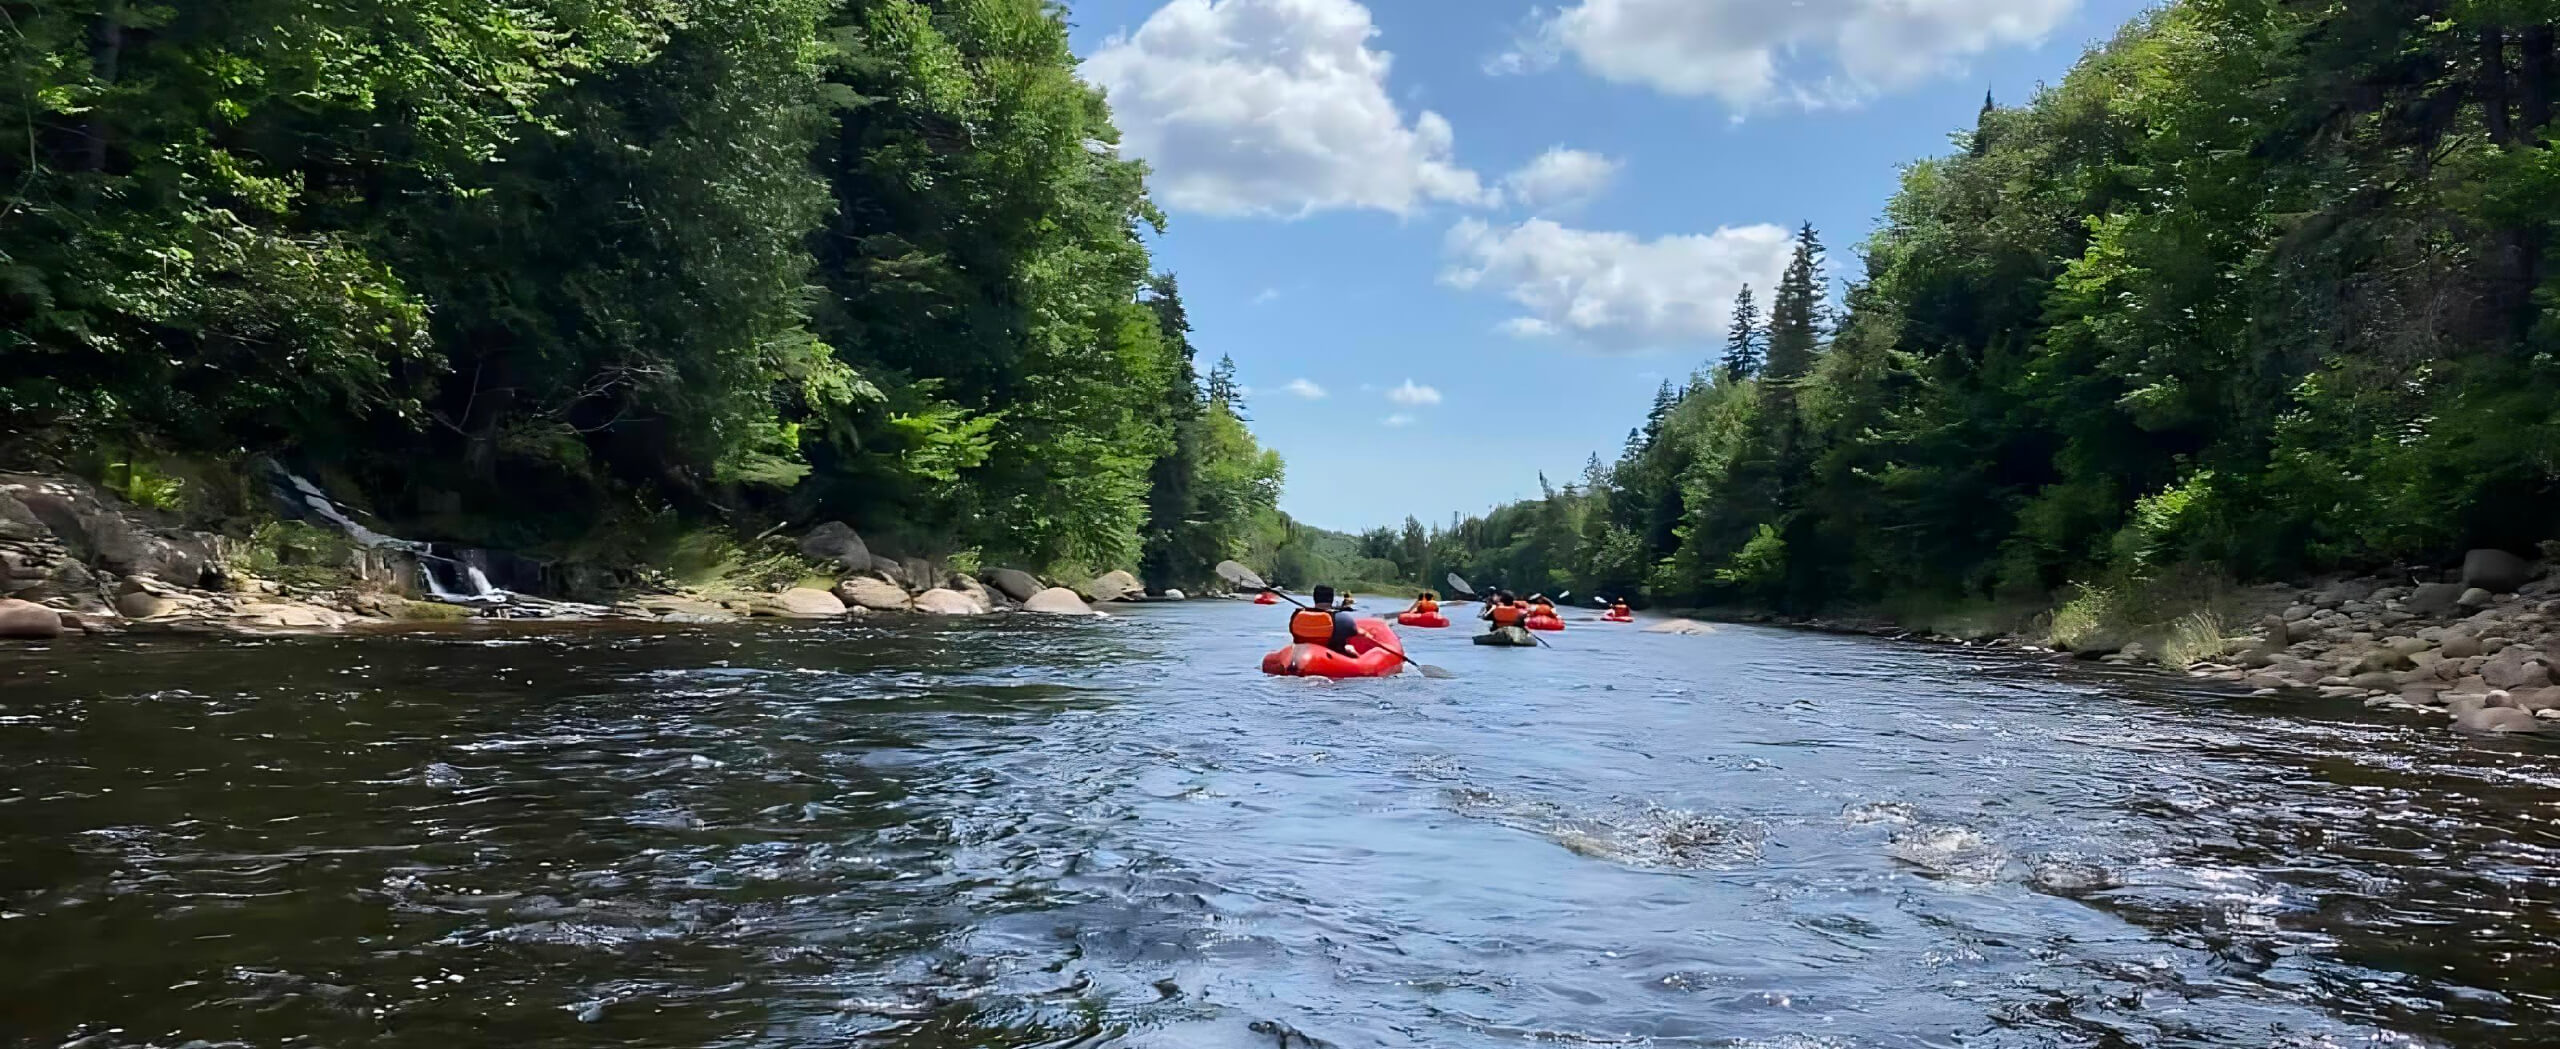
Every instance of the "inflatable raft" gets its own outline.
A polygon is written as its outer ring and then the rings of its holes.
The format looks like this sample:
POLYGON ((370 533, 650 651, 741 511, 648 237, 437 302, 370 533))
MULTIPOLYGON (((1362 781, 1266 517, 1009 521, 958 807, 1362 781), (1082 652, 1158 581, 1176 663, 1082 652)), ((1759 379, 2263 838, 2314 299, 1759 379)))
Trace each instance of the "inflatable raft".
POLYGON ((1256 598, 1253 603, 1259 605, 1275 605, 1280 603, 1279 598, 1274 593, 1266 591, 1256 598))
POLYGON ((1600 622, 1613 623, 1630 623, 1634 620, 1632 615, 1621 616, 1611 613, 1600 616, 1600 622))
POLYGON ((1565 629, 1565 625, 1560 617, 1552 615, 1533 615, 1526 618, 1525 625, 1526 629, 1544 631, 1560 631, 1565 629))
POLYGON ((1399 674, 1405 663, 1400 639, 1382 619, 1364 618, 1356 621, 1357 635, 1348 643, 1353 655, 1346 655, 1321 646, 1294 644, 1268 654, 1263 661, 1262 670, 1270 675, 1338 678, 1386 677, 1399 674))
POLYGON ((1406 627, 1434 629, 1450 627, 1450 622, 1444 615, 1437 613, 1420 613, 1409 612, 1398 615, 1397 624, 1406 627))

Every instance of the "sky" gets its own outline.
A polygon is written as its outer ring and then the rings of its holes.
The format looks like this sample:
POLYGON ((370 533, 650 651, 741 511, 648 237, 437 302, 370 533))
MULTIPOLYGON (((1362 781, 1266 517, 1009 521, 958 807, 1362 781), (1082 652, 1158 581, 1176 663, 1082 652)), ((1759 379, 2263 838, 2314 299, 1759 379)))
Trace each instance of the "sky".
POLYGON ((1718 354, 1735 292, 1746 282, 1767 296, 1801 222, 1820 229, 1839 279, 1911 161, 1950 151, 1949 135, 1971 127, 1986 89, 2006 105, 2025 101, 2152 0, 1169 0, 1075 0, 1069 15, 1084 77, 1106 90, 1128 155, 1146 160, 1169 229, 1152 244, 1158 267, 1178 275, 1204 370, 1222 354, 1236 360, 1255 433, 1289 463, 1282 508, 1304 523, 1351 532, 1416 516, 1430 524, 1536 494, 1541 471, 1559 486, 1578 477, 1592 452, 1611 462, 1665 378, 1678 382, 1718 354))

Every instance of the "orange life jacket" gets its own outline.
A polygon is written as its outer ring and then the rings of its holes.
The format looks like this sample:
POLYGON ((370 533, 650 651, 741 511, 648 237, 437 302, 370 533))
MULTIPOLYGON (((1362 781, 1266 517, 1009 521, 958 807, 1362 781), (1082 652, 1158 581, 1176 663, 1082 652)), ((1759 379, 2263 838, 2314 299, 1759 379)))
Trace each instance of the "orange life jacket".
POLYGON ((1624 616, 1631 615, 1631 607, 1622 602, 1613 605, 1611 611, 1613 615, 1624 616))
POLYGON ((1435 614, 1440 610, 1437 601, 1423 600, 1416 603, 1415 610, 1418 614, 1435 614))
POLYGON ((1526 618, 1521 608, 1516 605, 1496 605, 1491 612, 1492 622, 1499 627, 1519 626, 1526 618))
POLYGON ((1293 614, 1289 622, 1290 635, 1294 643, 1329 647, 1333 640, 1335 625, 1334 615, 1329 612, 1314 610, 1299 610, 1293 614))
POLYGON ((1555 617, 1555 607, 1551 604, 1541 602, 1536 606, 1533 614, 1541 616, 1551 617, 1555 617))

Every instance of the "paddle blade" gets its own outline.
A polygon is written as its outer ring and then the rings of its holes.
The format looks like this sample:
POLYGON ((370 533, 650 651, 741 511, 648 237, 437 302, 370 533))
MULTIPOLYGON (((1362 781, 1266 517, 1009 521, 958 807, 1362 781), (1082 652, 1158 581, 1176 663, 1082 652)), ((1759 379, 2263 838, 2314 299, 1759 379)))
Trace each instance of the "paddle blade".
POLYGON ((1419 663, 1415 664, 1426 678, 1447 680, 1456 678, 1455 674, 1441 667, 1419 663))
POLYGON ((1228 560, 1218 564, 1214 570, 1222 578, 1245 589, 1252 590, 1267 590, 1272 589, 1255 573, 1239 562, 1228 560))
POLYGON ((1447 575, 1446 580, 1454 592, 1463 594, 1472 595, 1476 593, 1475 589, 1464 579, 1454 572, 1447 575))

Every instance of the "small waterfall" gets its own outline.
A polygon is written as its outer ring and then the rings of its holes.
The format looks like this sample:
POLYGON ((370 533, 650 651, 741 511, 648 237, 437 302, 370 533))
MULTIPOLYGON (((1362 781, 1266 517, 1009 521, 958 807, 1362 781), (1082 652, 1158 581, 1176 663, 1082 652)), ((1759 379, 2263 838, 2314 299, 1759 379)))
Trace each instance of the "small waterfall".
POLYGON ((290 505, 333 525, 364 547, 405 553, 417 562, 425 591, 437 601, 463 605, 505 605, 516 599, 514 594, 493 585, 483 567, 485 552, 454 548, 384 535, 353 519, 347 507, 337 503, 309 479, 278 467, 281 493, 290 505))

